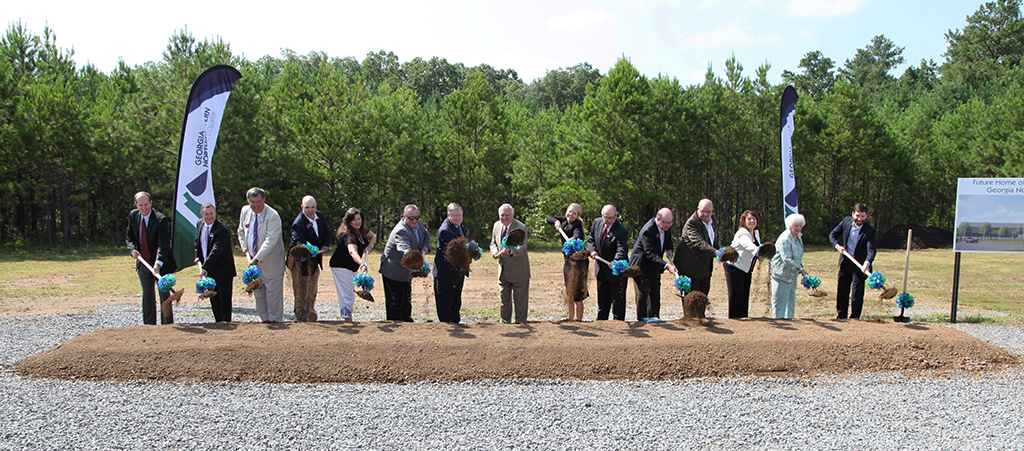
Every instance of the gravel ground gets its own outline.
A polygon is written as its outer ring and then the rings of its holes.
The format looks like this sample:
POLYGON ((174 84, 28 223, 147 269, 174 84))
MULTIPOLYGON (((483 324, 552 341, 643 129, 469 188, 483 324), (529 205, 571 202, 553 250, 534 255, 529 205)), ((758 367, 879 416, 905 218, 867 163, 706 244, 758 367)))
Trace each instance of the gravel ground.
MULTIPOLYGON (((889 373, 810 379, 725 378, 662 382, 493 381, 383 385, 199 384, 82 382, 24 379, 3 368, 0 373, 0 449, 647 449, 1024 449, 1022 370, 958 378, 907 378, 889 373)), ((102 328, 139 324, 138 308, 111 307, 88 313, 0 319, 0 363, 11 364, 79 334, 102 328)), ((1024 355, 1024 328, 959 323, 951 326, 1024 355)), ((175 317, 180 322, 208 322, 207 309, 185 307, 175 317)), ((253 312, 235 310, 235 320, 254 321, 253 312)))

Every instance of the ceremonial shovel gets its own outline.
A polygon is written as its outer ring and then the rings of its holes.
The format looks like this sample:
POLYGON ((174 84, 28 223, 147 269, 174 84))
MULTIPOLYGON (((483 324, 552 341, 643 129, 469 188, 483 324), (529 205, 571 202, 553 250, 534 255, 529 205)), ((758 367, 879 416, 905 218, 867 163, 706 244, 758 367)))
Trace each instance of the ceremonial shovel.
MULTIPOLYGON (((630 267, 617 274, 616 276, 628 277, 632 277, 637 275, 640 271, 640 267, 634 264, 630 267)), ((591 254, 594 258, 596 260, 608 265, 608 268, 613 268, 610 261, 602 258, 598 255, 591 254)), ((569 237, 565 235, 565 231, 558 229, 565 241, 569 241, 569 237)))
MULTIPOLYGON (((173 288, 170 288, 171 295, 165 300, 161 304, 162 315, 166 318, 172 318, 173 316, 171 304, 179 302, 184 292, 174 290, 173 288)), ((140 255, 135 258, 144 265, 157 280, 162 279, 162 278, 150 264, 140 255)))
MULTIPOLYGON (((885 288, 880 295, 880 299, 890 299, 894 298, 897 294, 897 290, 894 288, 885 288)), ((844 249, 842 252, 843 255, 849 259, 859 267, 867 276, 871 276, 871 273, 867 271, 861 263, 859 262, 850 254, 844 249)))

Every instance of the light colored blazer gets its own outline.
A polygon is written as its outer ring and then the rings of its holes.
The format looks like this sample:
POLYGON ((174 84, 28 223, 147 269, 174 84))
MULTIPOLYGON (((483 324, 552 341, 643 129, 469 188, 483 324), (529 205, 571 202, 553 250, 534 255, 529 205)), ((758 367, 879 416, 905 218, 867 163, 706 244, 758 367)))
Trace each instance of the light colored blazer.
POLYGON ((259 249, 253 249, 252 238, 249 228, 253 213, 249 205, 244 205, 241 210, 237 233, 241 249, 249 251, 249 257, 260 260, 258 266, 267 277, 274 278, 283 275, 285 267, 285 249, 282 237, 282 228, 280 216, 274 209, 267 205, 258 217, 259 227, 257 240, 259 244, 259 249))
MULTIPOLYGON (((750 233, 746 228, 740 227, 735 234, 730 246, 734 248, 738 253, 739 257, 736 262, 728 263, 745 272, 749 272, 751 267, 751 263, 756 255, 758 247, 750 233)), ((760 242, 759 231, 755 230, 754 232, 757 236, 757 242, 760 242)))
MULTIPOLYGON (((498 260, 499 264, 499 281, 514 283, 527 282, 530 278, 530 267, 527 248, 528 238, 527 234, 527 239, 519 248, 512 251, 511 255, 507 254, 501 255, 498 260)), ((490 243, 490 250, 493 255, 501 250, 501 235, 503 226, 500 221, 497 221, 492 228, 492 239, 490 243)), ((513 219, 509 226, 509 230, 518 229, 527 230, 526 226, 517 220, 513 219)))
POLYGON ((781 282, 790 283, 796 283, 802 267, 802 259, 804 251, 802 240, 802 233, 795 238, 789 229, 785 229, 775 243, 777 252, 773 257, 771 261, 771 274, 773 278, 781 282))
POLYGON ((405 254, 412 250, 420 250, 424 247, 430 248, 430 235, 426 227, 421 220, 418 233, 408 226, 403 217, 396 225, 390 234, 381 258, 380 271, 381 275, 392 280, 407 282, 411 280, 411 271, 400 264, 405 254))

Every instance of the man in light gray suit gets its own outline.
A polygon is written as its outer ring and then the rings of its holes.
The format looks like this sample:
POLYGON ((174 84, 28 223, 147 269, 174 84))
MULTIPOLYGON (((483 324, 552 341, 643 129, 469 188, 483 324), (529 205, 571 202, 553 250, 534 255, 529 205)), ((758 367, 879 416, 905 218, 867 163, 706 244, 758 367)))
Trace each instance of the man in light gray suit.
POLYGON ((425 225, 421 221, 420 212, 417 206, 411 204, 406 206, 403 211, 403 218, 396 225, 390 234, 381 258, 380 272, 383 280, 386 308, 386 319, 390 321, 399 321, 412 322, 411 289, 411 271, 400 264, 403 258, 410 250, 419 250, 425 255, 430 251, 430 236, 425 225))
POLYGON ((253 292, 257 313, 263 322, 276 323, 284 321, 283 304, 283 288, 285 261, 285 249, 282 237, 282 228, 280 216, 272 207, 265 205, 266 193, 263 189, 254 187, 247 191, 248 205, 242 207, 237 233, 241 249, 251 263, 258 266, 262 274, 263 287, 253 292))
POLYGON ((530 267, 526 242, 514 249, 502 247, 502 241, 509 231, 516 229, 528 230, 523 223, 514 219, 514 211, 510 204, 504 204, 499 207, 499 221, 495 222, 492 231, 492 239, 490 243, 490 249, 493 258, 499 260, 499 283, 501 287, 501 321, 506 324, 511 322, 513 307, 515 311, 515 323, 522 324, 526 323, 528 316, 530 267))

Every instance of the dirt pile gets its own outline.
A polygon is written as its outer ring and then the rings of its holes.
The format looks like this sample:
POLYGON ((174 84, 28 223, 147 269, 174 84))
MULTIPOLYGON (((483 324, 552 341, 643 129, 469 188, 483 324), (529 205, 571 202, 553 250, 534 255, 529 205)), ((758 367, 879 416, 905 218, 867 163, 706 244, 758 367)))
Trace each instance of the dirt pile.
POLYGON ((345 383, 479 380, 484 379, 663 380, 740 375, 805 376, 866 371, 935 372, 946 374, 996 370, 1021 363, 1019 357, 949 327, 921 324, 896 324, 889 322, 749 319, 737 320, 714 319, 703 323, 682 320, 662 323, 590 322, 541 322, 518 325, 489 324, 455 325, 440 323, 223 323, 111 328, 82 335, 12 366, 21 375, 47 378, 124 381, 133 380, 268 382, 277 383, 345 383))

